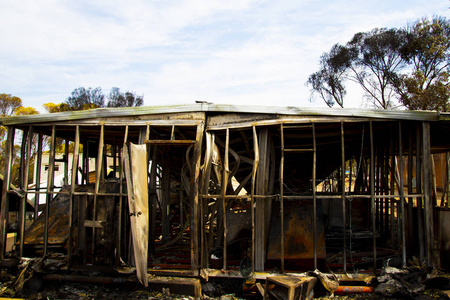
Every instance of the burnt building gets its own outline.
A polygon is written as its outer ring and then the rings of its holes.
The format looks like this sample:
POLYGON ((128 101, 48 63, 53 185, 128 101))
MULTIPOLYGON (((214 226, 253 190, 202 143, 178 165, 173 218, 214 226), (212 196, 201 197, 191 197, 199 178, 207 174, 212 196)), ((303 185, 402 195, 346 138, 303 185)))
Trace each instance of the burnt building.
POLYGON ((117 271, 124 265, 135 266, 141 282, 146 284, 146 274, 198 277, 246 277, 276 271, 280 273, 300 272, 318 269, 324 272, 375 272, 387 258, 397 258, 404 266, 413 255, 428 265, 445 268, 449 265, 448 244, 448 153, 450 149, 450 114, 433 112, 415 111, 236 106, 200 103, 191 105, 104 109, 4 118, 0 122, 8 129, 1 211, 1 257, 48 256, 54 253, 63 254, 66 269, 110 268, 117 271), (5 247, 8 224, 8 202, 11 196, 10 173, 12 166, 12 148, 20 145, 20 169, 19 188, 23 196, 20 209, 16 243, 12 250, 5 247), (30 197, 46 201, 34 203, 34 222, 26 229, 24 207, 30 197), (40 162, 44 153, 49 155, 47 178, 36 178, 31 186, 29 177, 41 177, 40 162), (56 184, 54 178, 55 160, 64 171, 64 182, 56 184), (433 154, 444 157, 437 173, 433 154), (95 170, 88 165, 95 158, 95 170))

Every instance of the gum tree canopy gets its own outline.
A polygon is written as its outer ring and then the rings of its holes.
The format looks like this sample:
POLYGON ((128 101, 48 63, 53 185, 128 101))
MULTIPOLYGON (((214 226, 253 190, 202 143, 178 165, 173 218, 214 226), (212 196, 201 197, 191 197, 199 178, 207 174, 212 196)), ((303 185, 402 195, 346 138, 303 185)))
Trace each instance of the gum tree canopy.
POLYGON ((324 53, 321 57, 319 70, 309 76, 307 83, 312 89, 312 95, 318 95, 331 107, 336 104, 344 108, 344 97, 346 93, 346 83, 350 81, 356 83, 362 88, 366 99, 376 107, 384 109, 390 109, 403 104, 408 109, 429 109, 447 111, 448 107, 449 91, 448 76, 450 45, 450 26, 447 20, 441 17, 436 17, 431 20, 423 19, 410 25, 405 29, 374 29, 368 32, 357 33, 346 45, 335 44, 328 53, 324 53))

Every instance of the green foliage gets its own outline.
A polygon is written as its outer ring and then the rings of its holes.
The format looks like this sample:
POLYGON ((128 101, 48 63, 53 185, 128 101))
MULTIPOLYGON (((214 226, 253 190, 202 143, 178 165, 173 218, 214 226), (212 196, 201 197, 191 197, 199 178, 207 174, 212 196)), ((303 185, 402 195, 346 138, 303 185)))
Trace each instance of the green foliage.
POLYGON ((20 106, 22 107, 19 107, 15 110, 14 115, 18 116, 31 115, 39 114, 39 111, 32 107, 26 107, 20 106))
POLYGON ((13 115, 17 108, 21 107, 22 105, 22 101, 19 97, 13 96, 10 94, 0 94, 0 114, 3 116, 9 116, 13 115))
POLYGON ((402 53, 404 59, 413 66, 412 72, 401 77, 399 90, 401 94, 401 101, 408 109, 421 110, 427 110, 448 111, 449 107, 448 101, 450 96, 449 76, 448 72, 450 55, 450 23, 444 18, 436 17, 431 20, 425 19, 416 22, 409 26, 408 31, 408 42, 402 53))
MULTIPOLYGON (((35 108, 31 107, 22 107, 22 100, 18 97, 12 96, 9 94, 0 94, 0 110, 3 117, 14 116, 40 114, 35 108)), ((18 185, 19 176, 20 168, 20 146, 14 144, 12 151, 11 184, 18 185)), ((0 171, 3 175, 5 168, 5 158, 6 142, 6 128, 0 125, 0 171)), ((32 147, 31 149, 30 166, 30 170, 33 166, 33 156, 35 147, 32 147)))
POLYGON ((143 106, 143 96, 139 96, 134 93, 129 91, 122 93, 119 88, 113 87, 107 97, 109 102, 105 105, 105 97, 100 87, 94 88, 96 89, 80 87, 73 90, 71 96, 67 98, 64 102, 59 104, 49 103, 44 104, 44 108, 50 113, 59 112, 79 110, 85 110, 106 107, 126 107, 143 106))
POLYGON ((73 90, 71 96, 67 98, 65 102, 71 110, 86 110, 96 108, 104 107, 104 102, 105 96, 104 96, 100 87, 93 89, 90 86, 87 90, 83 87, 80 87, 73 90))
POLYGON ((344 103, 343 103, 346 92, 345 86, 343 84, 343 80, 350 63, 353 59, 354 53, 349 49, 336 43, 331 49, 330 53, 325 53, 321 56, 320 65, 320 69, 318 72, 314 73, 309 76, 307 84, 312 86, 313 93, 318 93, 328 106, 331 107, 336 103, 342 108, 344 103))
POLYGON ((69 104, 63 103, 55 104, 51 102, 43 104, 44 109, 49 113, 52 113, 69 111, 72 109, 67 105, 69 104))
POLYGON ((344 97, 346 93, 345 82, 350 81, 357 83, 364 92, 366 99, 376 107, 384 109, 394 108, 398 103, 415 110, 432 110, 447 111, 449 107, 450 87, 449 83, 450 51, 450 24, 445 18, 436 17, 431 20, 423 19, 414 23, 405 29, 374 29, 368 32, 357 33, 346 45, 335 44, 329 53, 325 53, 321 56, 319 71, 310 75, 307 82, 312 88, 312 95, 318 94, 330 107, 336 104, 344 108, 344 97))

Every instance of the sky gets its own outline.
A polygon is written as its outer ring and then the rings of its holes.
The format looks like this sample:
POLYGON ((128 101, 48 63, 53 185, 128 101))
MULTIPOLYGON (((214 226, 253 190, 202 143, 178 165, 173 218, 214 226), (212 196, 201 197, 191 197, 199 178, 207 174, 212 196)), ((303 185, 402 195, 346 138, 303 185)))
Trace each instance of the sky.
MULTIPOLYGON (((105 0, 38 0, 0 0, 0 92, 20 97, 26 107, 31 106, 43 112, 43 103, 61 103, 78 87, 101 87, 105 95, 113 87, 119 87, 123 92, 131 91, 144 96, 144 105, 192 104, 197 100, 215 103, 239 105, 264 105, 314 107, 326 107, 323 101, 311 99, 310 87, 305 85, 309 75, 318 70, 319 57, 336 43, 345 44, 356 33, 382 27, 402 27, 423 17, 440 16, 450 18, 450 0, 338 0, 279 0, 275 1, 257 0, 129 0, 125 1, 105 0)), ((350 92, 345 99, 345 106, 358 108, 364 105, 360 94, 350 92)))

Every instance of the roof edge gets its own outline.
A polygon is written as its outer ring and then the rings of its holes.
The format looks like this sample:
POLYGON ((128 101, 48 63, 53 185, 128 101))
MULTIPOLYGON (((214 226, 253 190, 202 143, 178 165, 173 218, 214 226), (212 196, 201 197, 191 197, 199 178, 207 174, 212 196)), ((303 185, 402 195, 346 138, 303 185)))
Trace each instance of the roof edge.
POLYGON ((40 114, 34 115, 6 117, 0 118, 0 125, 13 125, 76 120, 113 117, 121 117, 129 115, 139 116, 144 115, 152 115, 170 113, 203 112, 226 113, 249 113, 272 114, 299 116, 325 116, 356 117, 380 119, 400 119, 405 120, 436 121, 450 118, 450 114, 441 114, 435 111, 415 111, 393 110, 369 109, 339 108, 317 108, 286 106, 288 107, 270 106, 238 105, 206 103, 196 103, 194 104, 172 105, 150 106, 118 108, 101 108, 88 110, 40 114))

